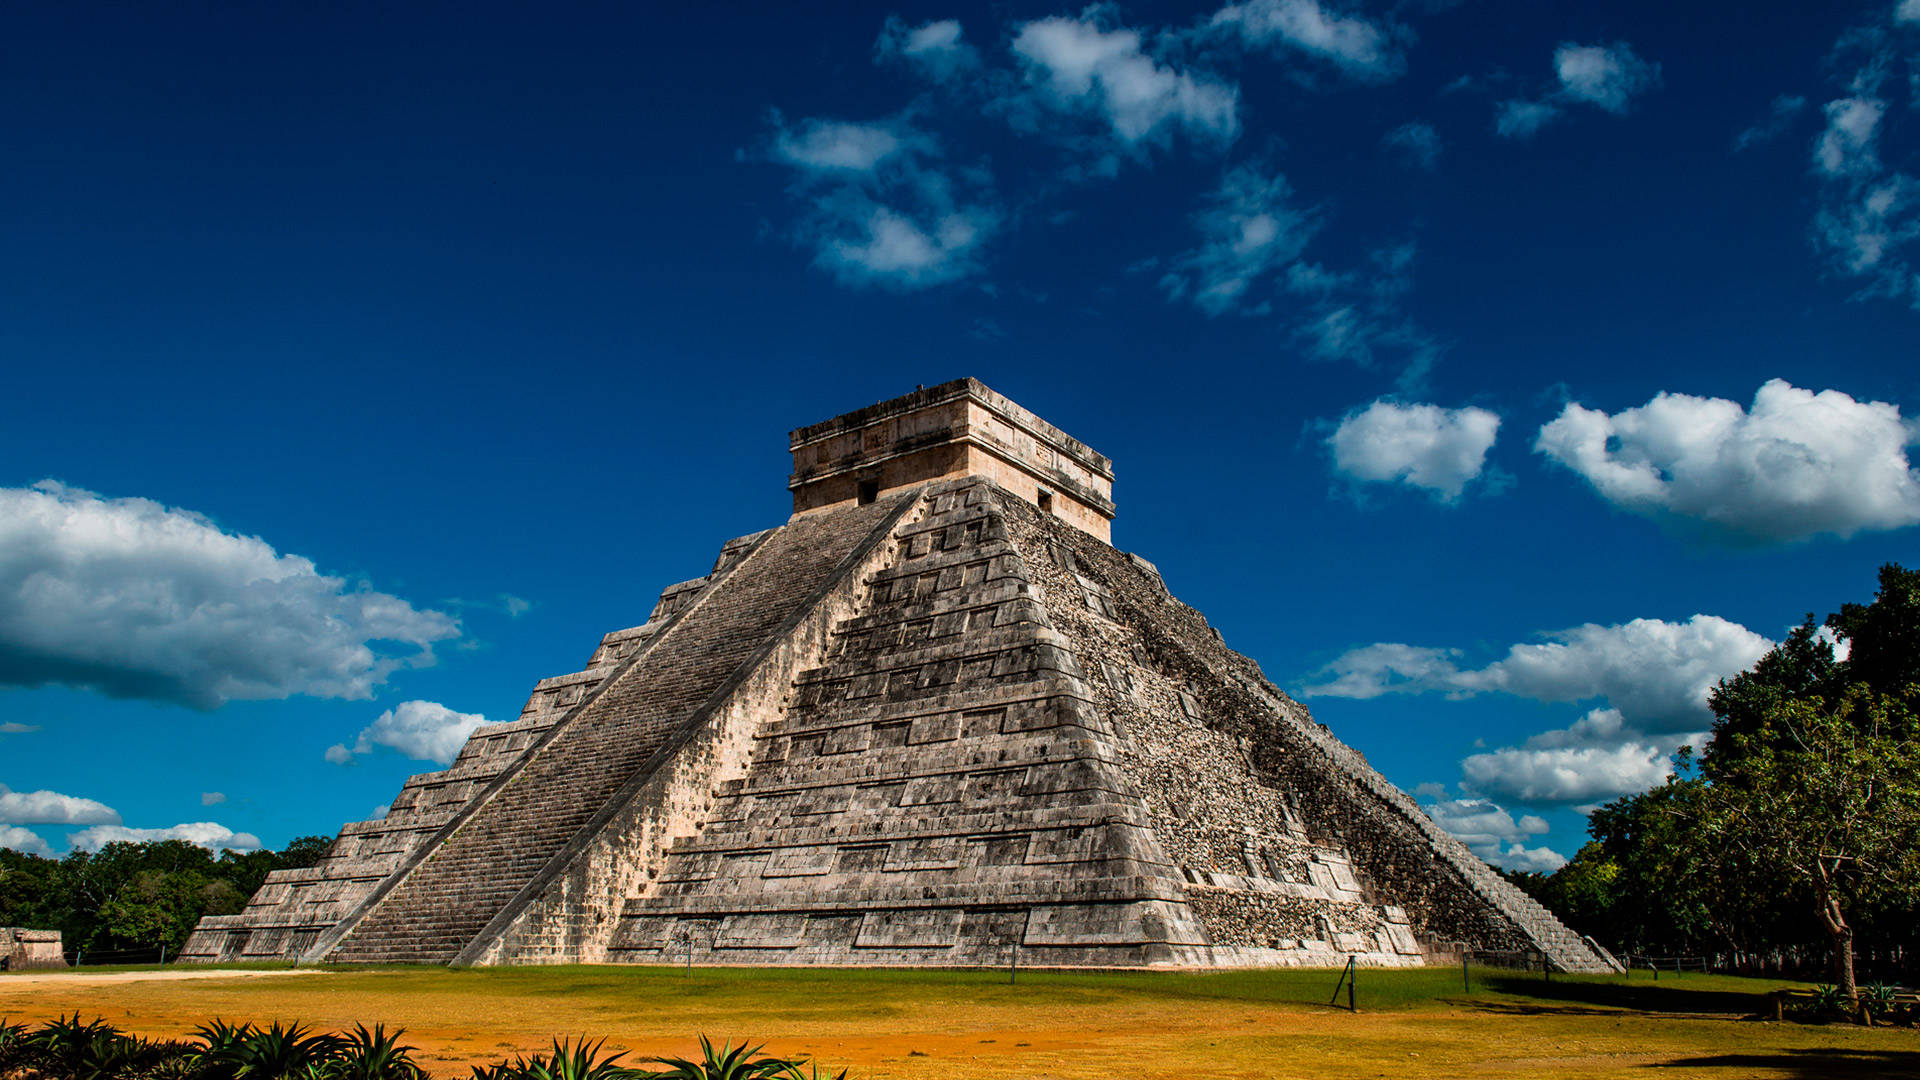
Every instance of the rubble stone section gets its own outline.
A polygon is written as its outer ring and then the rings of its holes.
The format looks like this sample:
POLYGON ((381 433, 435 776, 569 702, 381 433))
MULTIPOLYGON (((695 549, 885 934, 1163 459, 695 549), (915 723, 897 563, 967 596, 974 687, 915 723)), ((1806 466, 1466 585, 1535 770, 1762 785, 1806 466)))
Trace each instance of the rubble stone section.
POLYGON ((24 928, 0 927, 0 971, 16 971, 44 968, 64 968, 69 966, 64 956, 62 932, 57 930, 40 930, 24 928))
POLYGON ((1437 826, 1403 793, 1269 681, 1252 660, 1228 649, 1199 613, 1171 596, 1153 565, 1060 524, 1017 501, 1002 499, 1011 534, 1024 548, 1045 547, 1051 557, 1032 562, 1055 622, 1088 667, 1102 672, 1099 705, 1123 733, 1121 764, 1154 821, 1156 833, 1188 882, 1188 897, 1215 952, 1212 963, 1324 963, 1355 953, 1408 957, 1469 947, 1538 950, 1565 972, 1609 972, 1617 967, 1437 826))
POLYGON ((665 625, 538 747, 439 837, 429 857, 403 869, 309 950, 308 957, 336 962, 452 962, 670 738, 682 724, 840 564, 848 553, 899 500, 895 499, 842 514, 799 520, 765 535, 734 564, 694 591, 697 598, 674 611, 665 625))
POLYGON ((583 671, 539 680, 517 719, 476 728, 449 769, 410 776, 383 817, 346 824, 322 859, 312 867, 271 872, 241 914, 203 917, 183 949, 181 959, 187 962, 299 959, 460 814, 501 774, 519 763, 545 734, 603 683, 674 615, 692 604, 700 589, 737 561, 765 532, 728 541, 708 575, 664 589, 647 623, 604 635, 583 671))
POLYGON ((1173 962, 1204 941, 1184 898, 1185 888, 1114 763, 1113 731, 1095 708, 1079 662, 1049 622, 1020 552, 1009 541, 995 488, 976 481, 931 488, 928 513, 896 530, 890 561, 862 583, 866 604, 833 627, 823 665, 796 675, 785 710, 770 710, 754 735, 747 775, 724 782, 703 830, 674 844, 648 890, 628 903, 609 957, 641 962, 969 965, 1004 963, 1017 944, 1030 963, 1120 966, 1173 962))

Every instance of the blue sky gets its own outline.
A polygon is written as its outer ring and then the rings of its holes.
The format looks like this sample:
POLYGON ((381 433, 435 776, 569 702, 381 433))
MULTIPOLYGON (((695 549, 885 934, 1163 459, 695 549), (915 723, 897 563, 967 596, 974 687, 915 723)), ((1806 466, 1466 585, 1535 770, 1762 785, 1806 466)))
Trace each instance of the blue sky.
POLYGON ((930 383, 972 374, 1115 458, 1118 545, 1158 562, 1175 592, 1481 852, 1509 866, 1549 868, 1581 844, 1584 807, 1658 780, 1670 750, 1707 726, 1704 688, 1748 663, 1802 616, 1869 595, 1880 562, 1916 562, 1920 187, 1920 4, 1567 5, 1250 0, 1196 5, 674 9, 606 6, 167 10, 67 4, 10 11, 1 76, 9 166, 0 175, 0 844, 50 853, 155 829, 213 844, 277 844, 367 815, 480 721, 514 718, 536 678, 579 669, 602 633, 642 622, 660 586, 705 572, 722 541, 785 520, 786 431, 930 383))

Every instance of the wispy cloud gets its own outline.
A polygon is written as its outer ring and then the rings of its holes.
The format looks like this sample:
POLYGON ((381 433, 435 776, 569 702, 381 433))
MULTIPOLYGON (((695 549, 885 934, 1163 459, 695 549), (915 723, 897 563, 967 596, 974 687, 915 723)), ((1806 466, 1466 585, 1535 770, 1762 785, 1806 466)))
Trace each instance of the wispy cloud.
POLYGON ((1040 118, 1049 114, 1087 117, 1097 122, 1124 150, 1135 153, 1148 146, 1165 145, 1176 132, 1213 145, 1231 141, 1239 132, 1238 87, 1221 79, 1151 55, 1143 32, 1115 24, 1108 9, 1094 8, 1079 17, 1051 16, 1021 24, 1011 46, 1026 78, 1023 89, 1003 99, 1002 106, 1018 128, 1033 132, 1041 130, 1040 118))
POLYGON ((1286 179, 1249 166, 1230 170, 1193 221, 1201 237, 1200 246, 1176 258, 1160 283, 1171 299, 1188 299, 1211 317, 1237 310, 1269 311, 1269 300, 1255 297, 1253 287, 1298 257, 1318 227, 1314 213, 1294 205, 1286 179))
POLYGON ((905 117, 869 123, 811 119, 789 126, 776 114, 770 158, 794 171, 793 192, 806 208, 794 232, 795 240, 814 251, 815 263, 846 284, 906 290, 921 289, 970 277, 981 271, 983 247, 1002 219, 991 197, 991 176, 979 168, 952 168, 943 161, 938 141, 915 129, 905 117))
POLYGON ((1329 63, 1351 77, 1380 82, 1400 75, 1406 67, 1400 44, 1410 36, 1406 30, 1356 13, 1338 10, 1314 0, 1249 0, 1228 5, 1211 17, 1210 27, 1234 33, 1246 46, 1309 56, 1329 63))
POLYGON ((882 62, 899 62, 909 65, 934 82, 944 82, 977 69, 981 62, 978 51, 964 41, 962 25, 956 20, 948 19, 911 26, 896 16, 889 16, 875 45, 876 59, 882 62))
POLYGON ((1737 152, 1773 141, 1785 133, 1805 110, 1808 104, 1806 97, 1795 95, 1778 95, 1770 104, 1767 115, 1758 122, 1738 133, 1733 140, 1733 147, 1737 152))
POLYGON ((1628 43, 1620 42, 1602 45, 1560 44, 1554 55, 1555 88, 1538 98, 1519 98, 1502 101, 1496 109, 1495 133, 1512 138, 1526 138, 1563 115, 1572 106, 1595 107, 1617 116, 1629 112, 1635 100, 1660 87, 1662 79, 1660 64, 1642 59, 1628 43))
POLYGON ((1434 126, 1424 122, 1409 122, 1390 131, 1382 138, 1382 144, 1406 162, 1421 169, 1431 171, 1437 167, 1443 148, 1443 140, 1434 126))
POLYGON ((1424 392, 1428 375, 1444 350, 1440 341, 1413 321, 1402 306, 1405 295, 1411 291, 1417 248, 1411 241, 1371 253, 1364 269, 1332 273, 1319 266, 1293 265, 1287 276, 1288 290, 1313 302, 1307 314, 1296 322, 1294 335, 1312 359, 1350 363, 1363 368, 1396 364, 1401 368, 1394 384, 1398 393, 1414 397, 1424 392))

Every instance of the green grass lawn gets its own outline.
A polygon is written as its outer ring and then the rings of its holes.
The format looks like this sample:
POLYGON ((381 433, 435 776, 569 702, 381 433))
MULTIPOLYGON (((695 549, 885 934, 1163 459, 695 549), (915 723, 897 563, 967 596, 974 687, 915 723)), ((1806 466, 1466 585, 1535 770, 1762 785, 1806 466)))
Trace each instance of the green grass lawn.
POLYGON ((1326 970, 1191 973, 1022 971, 1011 986, 1004 971, 550 967, 473 969, 361 968, 291 976, 255 968, 212 979, 144 979, 140 971, 54 980, 0 978, 0 1015, 34 1020, 77 1011, 147 1035, 177 1036, 215 1015, 230 1021, 295 1019, 336 1031, 358 1022, 400 1024, 436 1076, 466 1076, 468 1065, 543 1048, 552 1036, 590 1035, 639 1057, 691 1052, 696 1036, 768 1043, 771 1051, 853 1067, 855 1078, 1022 1077, 1098 1078, 1198 1073, 1219 1077, 1646 1077, 1652 1069, 1663 1077, 1920 1077, 1920 1034, 1910 1030, 1783 1024, 1760 1020, 1765 992, 1784 983, 1717 976, 1554 977, 1475 970, 1469 993, 1457 968, 1359 972, 1356 1015, 1328 1004, 1340 973, 1326 970))

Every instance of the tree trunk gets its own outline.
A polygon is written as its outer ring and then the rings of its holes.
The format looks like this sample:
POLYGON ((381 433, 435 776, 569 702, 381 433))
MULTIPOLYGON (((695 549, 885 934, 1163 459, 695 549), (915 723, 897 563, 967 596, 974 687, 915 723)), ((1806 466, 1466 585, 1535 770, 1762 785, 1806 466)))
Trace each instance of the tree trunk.
POLYGON ((1853 1007, 1858 1005, 1858 991, 1855 975, 1852 945, 1854 933, 1846 922, 1838 897, 1832 892, 1824 871, 1815 881, 1818 916, 1830 939, 1835 983, 1853 1007))

